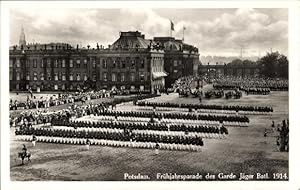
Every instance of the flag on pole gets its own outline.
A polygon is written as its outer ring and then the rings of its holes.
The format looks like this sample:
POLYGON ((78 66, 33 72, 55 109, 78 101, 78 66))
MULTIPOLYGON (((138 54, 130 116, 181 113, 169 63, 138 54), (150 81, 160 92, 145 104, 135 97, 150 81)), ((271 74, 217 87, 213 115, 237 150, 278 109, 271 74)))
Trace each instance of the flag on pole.
POLYGON ((174 23, 171 21, 170 20, 171 24, 171 30, 174 31, 174 23))
POLYGON ((187 27, 183 26, 182 34, 183 33, 182 41, 184 41, 184 31, 187 29, 185 28, 187 27))

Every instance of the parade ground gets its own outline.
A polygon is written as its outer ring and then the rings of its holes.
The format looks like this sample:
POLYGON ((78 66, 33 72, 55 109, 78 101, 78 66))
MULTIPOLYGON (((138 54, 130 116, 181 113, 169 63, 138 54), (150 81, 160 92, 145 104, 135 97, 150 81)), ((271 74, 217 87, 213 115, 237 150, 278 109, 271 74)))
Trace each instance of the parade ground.
MULTIPOLYGON (((42 143, 38 142, 35 147, 29 142, 21 141, 17 141, 14 132, 14 128, 10 128, 10 172, 11 180, 16 181, 47 180, 56 180, 60 181, 67 180, 98 181, 107 180, 120 181, 124 180, 124 175, 139 175, 148 175, 150 180, 157 180, 157 173, 175 173, 183 175, 188 174, 217 174, 221 173, 228 174, 234 173, 236 174, 243 173, 247 174, 266 173, 270 176, 274 173, 288 173, 288 152, 280 152, 276 144, 277 131, 271 128, 272 120, 274 120, 276 125, 284 119, 288 119, 288 92, 271 92, 270 95, 245 95, 240 99, 203 99, 203 104, 241 105, 272 106, 274 111, 271 115, 248 115, 250 122, 249 127, 228 127, 229 133, 226 139, 204 139, 204 145, 201 151, 196 152, 188 151, 161 150, 157 156, 154 149, 146 149, 100 146, 91 146, 89 150, 86 150, 84 145, 54 144, 56 143, 42 143), (25 162, 25 165, 21 165, 21 160, 17 157, 17 153, 21 151, 22 144, 25 144, 32 155, 31 162, 25 162), (266 127, 268 131, 267 137, 263 136, 266 127)), ((190 97, 188 98, 179 98, 178 94, 172 93, 148 100, 158 102, 187 103, 199 104, 199 99, 190 97)), ((117 110, 138 110, 139 108, 131 103, 117 105, 117 110)), ((109 100, 100 98, 97 102, 109 100)), ((50 109, 63 109, 59 106, 50 109)), ((20 111, 11 111, 10 114, 14 114, 20 111)))

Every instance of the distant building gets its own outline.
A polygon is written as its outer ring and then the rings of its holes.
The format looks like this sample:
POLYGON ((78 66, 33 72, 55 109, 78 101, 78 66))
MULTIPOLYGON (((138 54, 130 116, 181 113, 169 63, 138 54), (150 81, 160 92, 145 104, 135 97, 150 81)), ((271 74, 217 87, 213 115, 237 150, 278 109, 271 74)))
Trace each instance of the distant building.
POLYGON ((80 90, 90 88, 95 90, 116 88, 122 90, 129 90, 133 92, 141 91, 147 93, 154 93, 158 90, 162 90, 170 86, 179 77, 198 74, 199 56, 197 48, 170 37, 156 37, 152 40, 146 39, 144 35, 137 31, 121 32, 119 39, 107 48, 97 44, 97 48, 84 48, 74 47, 65 43, 35 44, 26 44, 24 31, 22 27, 19 46, 12 46, 10 49, 9 61, 10 73, 10 90, 26 90, 30 89, 40 91, 67 91, 80 90))
POLYGON ((218 65, 220 64, 214 65, 200 65, 199 68, 199 74, 202 75, 207 74, 211 77, 224 76, 228 76, 245 78, 250 77, 259 77, 260 75, 261 66, 260 66, 256 63, 252 62, 254 63, 250 63, 244 64, 245 63, 236 64, 228 63, 230 64, 218 65))

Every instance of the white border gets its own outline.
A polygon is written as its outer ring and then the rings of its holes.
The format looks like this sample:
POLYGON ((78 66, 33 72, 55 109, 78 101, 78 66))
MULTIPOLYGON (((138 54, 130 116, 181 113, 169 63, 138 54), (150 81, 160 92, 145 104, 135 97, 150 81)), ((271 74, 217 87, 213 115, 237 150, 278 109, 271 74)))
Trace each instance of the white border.
POLYGON ((147 1, 143 2, 137 1, 126 2, 126 1, 99 2, 91 1, 87 2, 77 1, 73 2, 69 1, 65 2, 51 1, 39 2, 35 1, 19 2, 2 2, 1 3, 1 185, 2 189, 64 189, 69 188, 73 190, 92 189, 182 189, 231 189, 248 190, 253 189, 264 190, 268 189, 277 190, 284 190, 282 189, 296 190, 300 189, 299 174, 300 164, 299 166, 300 158, 299 154, 300 122, 299 118, 300 78, 300 57, 299 38, 300 32, 299 28, 300 8, 300 3, 296 1, 203 1, 199 2, 195 1, 187 1, 183 2, 177 1, 165 1, 161 2, 153 1, 147 1), (218 181, 212 182, 104 182, 10 182, 9 171, 10 166, 9 161, 9 126, 8 118, 9 116, 8 108, 9 86, 8 58, 9 50, 9 9, 12 8, 134 8, 144 7, 151 8, 237 8, 241 7, 262 8, 289 8, 289 57, 290 65, 289 69, 290 83, 289 97, 290 133, 289 174, 290 180, 287 182, 269 182, 265 181, 261 182, 247 182, 243 181, 225 182, 218 181))

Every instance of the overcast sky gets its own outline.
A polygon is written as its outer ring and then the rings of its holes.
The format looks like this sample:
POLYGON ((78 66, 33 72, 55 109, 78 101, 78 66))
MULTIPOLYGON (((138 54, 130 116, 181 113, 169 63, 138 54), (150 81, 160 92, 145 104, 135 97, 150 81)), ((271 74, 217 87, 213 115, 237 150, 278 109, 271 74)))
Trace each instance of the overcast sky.
POLYGON ((138 30, 145 34, 146 38, 152 38, 155 36, 170 36, 170 19, 174 22, 175 30, 172 35, 180 39, 182 38, 182 27, 186 26, 185 35, 185 42, 197 46, 201 55, 240 56, 240 48, 243 47, 245 56, 256 56, 270 50, 271 49, 287 55, 288 51, 288 9, 252 9, 247 9, 24 9, 20 10, 16 9, 11 10, 10 15, 10 45, 18 44, 22 24, 25 32, 27 42, 37 42, 41 43, 58 42, 66 42, 74 45, 81 43, 83 47, 89 44, 93 47, 98 43, 106 46, 113 43, 119 37, 119 31, 134 31, 138 30))

